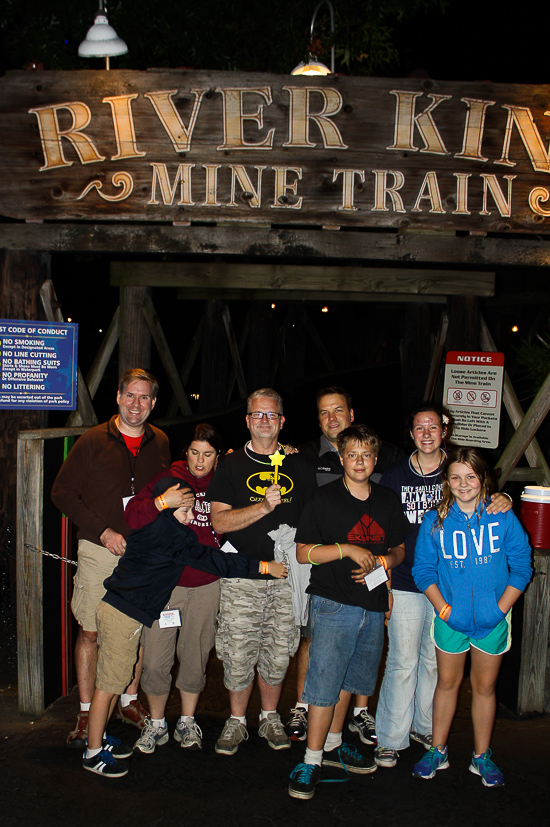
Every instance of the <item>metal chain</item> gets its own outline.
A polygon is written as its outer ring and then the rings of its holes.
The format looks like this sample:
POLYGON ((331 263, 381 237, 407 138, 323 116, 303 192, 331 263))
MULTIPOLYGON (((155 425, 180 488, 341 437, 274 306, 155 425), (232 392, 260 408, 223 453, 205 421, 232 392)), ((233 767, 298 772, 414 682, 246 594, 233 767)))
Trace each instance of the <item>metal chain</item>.
POLYGON ((24 546, 27 549, 35 552, 61 561, 67 563, 78 566, 78 562, 68 558, 52 553, 46 551, 38 548, 32 545, 26 543, 24 546))

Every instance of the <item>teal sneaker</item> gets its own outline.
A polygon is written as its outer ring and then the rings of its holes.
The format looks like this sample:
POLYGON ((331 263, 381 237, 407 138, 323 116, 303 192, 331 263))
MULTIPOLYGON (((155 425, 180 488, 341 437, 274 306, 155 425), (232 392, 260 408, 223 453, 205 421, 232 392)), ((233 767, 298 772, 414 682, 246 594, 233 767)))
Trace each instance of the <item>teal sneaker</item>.
POLYGON ((488 749, 485 753, 476 758, 473 752, 471 763, 469 767, 470 772, 480 776, 483 785, 489 787, 500 786, 504 786, 504 781, 503 774, 495 763, 491 760, 492 750, 488 749))
POLYGON ((436 771, 449 768, 448 755, 448 750, 446 746, 442 751, 437 747, 431 747, 420 761, 415 764, 413 770, 413 776, 425 779, 432 779, 435 775, 436 771))
POLYGON ((290 781, 288 791, 290 796, 298 799, 307 800, 313 797, 317 783, 321 780, 321 766, 299 763, 290 774, 290 781))

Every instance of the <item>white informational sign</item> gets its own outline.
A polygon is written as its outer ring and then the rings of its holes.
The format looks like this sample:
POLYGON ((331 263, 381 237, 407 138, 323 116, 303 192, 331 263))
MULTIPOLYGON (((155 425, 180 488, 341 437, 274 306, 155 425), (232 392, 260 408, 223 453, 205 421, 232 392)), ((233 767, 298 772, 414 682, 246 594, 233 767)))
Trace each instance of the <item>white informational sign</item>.
POLYGON ((489 448, 498 447, 503 378, 504 374, 504 354, 495 352, 463 352, 451 351, 447 354, 446 361, 443 403, 450 411, 454 420, 452 439, 455 444, 489 448))

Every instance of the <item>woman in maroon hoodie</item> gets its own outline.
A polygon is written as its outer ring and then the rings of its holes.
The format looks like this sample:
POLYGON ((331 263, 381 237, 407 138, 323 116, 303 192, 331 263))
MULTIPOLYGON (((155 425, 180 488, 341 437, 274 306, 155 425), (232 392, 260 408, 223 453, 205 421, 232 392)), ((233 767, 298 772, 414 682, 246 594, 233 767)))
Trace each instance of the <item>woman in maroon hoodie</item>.
MULTIPOLYGON (((205 669, 209 654, 214 644, 215 623, 219 604, 219 578, 186 565, 168 604, 170 612, 167 622, 182 623, 178 625, 161 627, 158 621, 143 632, 144 665, 141 685, 147 696, 151 717, 134 747, 145 753, 153 753, 156 747, 168 742, 169 736, 165 718, 165 708, 171 688, 171 671, 176 653, 179 664, 176 683, 181 695, 181 714, 173 736, 185 749, 201 749, 202 734, 194 716, 200 693, 205 686, 205 669)), ((214 472, 218 456, 223 453, 220 433, 208 423, 199 423, 195 428, 182 455, 185 459, 173 463, 171 468, 160 473, 129 502, 124 514, 131 528, 137 529, 153 521, 163 508, 179 506, 181 494, 175 486, 167 490, 162 497, 151 498, 156 481, 165 476, 181 477, 195 491, 195 505, 189 527, 195 531, 200 542, 206 545, 219 547, 220 538, 213 530, 210 521, 210 503, 205 500, 205 494, 214 472)))

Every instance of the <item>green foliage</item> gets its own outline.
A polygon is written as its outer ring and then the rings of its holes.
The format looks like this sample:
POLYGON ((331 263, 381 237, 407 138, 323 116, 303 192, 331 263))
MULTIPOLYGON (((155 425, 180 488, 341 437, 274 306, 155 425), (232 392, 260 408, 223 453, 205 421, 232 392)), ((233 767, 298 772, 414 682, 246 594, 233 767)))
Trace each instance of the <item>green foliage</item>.
POLYGON ((530 337, 523 339, 518 350, 518 361, 527 369, 528 379, 534 394, 538 391, 550 372, 550 319, 545 328, 541 334, 537 334, 534 338, 530 337))
MULTIPOLYGON (((198 2, 166 0, 158 4, 150 0, 112 0, 106 4, 110 23, 128 44, 129 54, 113 60, 113 68, 137 69, 182 67, 207 70, 263 71, 286 74, 308 54, 311 19, 316 5, 315 0, 278 0, 273 5, 261 0, 202 0, 198 2)), ((91 24, 99 3, 95 0, 79 0, 70 4, 63 0, 2 0, 0 11, 0 70, 25 68, 30 62, 42 63, 45 69, 67 70, 96 67, 100 61, 77 58, 78 46, 91 24)), ((395 29, 418 15, 443 13, 448 0, 334 0, 336 23, 335 42, 338 72, 357 75, 378 75, 398 64, 395 29)), ((314 36, 319 59, 327 61, 330 52, 331 38, 328 8, 324 3, 318 13, 314 36)))

